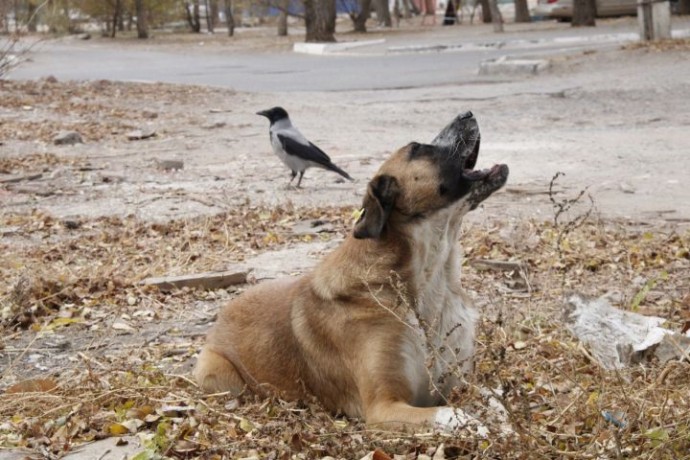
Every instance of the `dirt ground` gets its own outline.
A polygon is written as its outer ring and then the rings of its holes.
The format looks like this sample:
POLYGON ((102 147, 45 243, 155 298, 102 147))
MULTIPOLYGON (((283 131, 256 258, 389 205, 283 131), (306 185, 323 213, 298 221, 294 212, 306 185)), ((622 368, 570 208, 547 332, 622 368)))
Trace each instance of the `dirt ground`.
MULTIPOLYGON (((295 452, 305 458, 358 458, 376 448, 412 459, 445 443, 460 457, 481 449, 493 458, 521 458, 537 451, 543 458, 614 456, 673 458, 688 447, 687 396, 678 382, 687 381, 688 365, 611 375, 602 372, 558 325, 561 298, 568 289, 591 295, 612 294, 618 306, 665 317, 678 330, 690 319, 690 276, 689 247, 690 191, 685 185, 690 167, 690 108, 684 95, 690 93, 690 48, 686 42, 650 47, 633 47, 556 59, 544 75, 429 88, 358 92, 250 94, 212 88, 110 82, 0 81, 0 252, 0 295, 3 333, 0 354, 3 390, 32 377, 39 387, 37 393, 20 386, 0 400, 0 445, 57 459, 83 442, 137 433, 142 453, 183 458, 284 457, 295 452), (179 290, 167 293, 137 284, 146 277, 249 268, 251 281, 303 272, 350 230, 352 211, 359 206, 368 179, 392 150, 413 140, 428 141, 460 111, 473 110, 480 123, 483 144, 478 166, 506 163, 512 168, 508 185, 469 217, 463 243, 468 259, 519 260, 529 265, 529 273, 486 273, 468 266, 467 283, 485 317, 476 381, 490 387, 503 386, 520 440, 518 444, 500 438, 489 441, 365 432, 358 422, 332 418, 310 402, 259 401, 201 397, 188 380, 189 366, 218 307, 244 287, 207 291, 179 290), (279 104, 287 108, 299 128, 357 180, 352 184, 324 171, 308 170, 301 189, 286 189, 289 174, 269 150, 266 120, 253 113, 279 104), (599 419, 599 411, 612 408, 638 417, 620 432, 599 419), (81 133, 84 143, 57 147, 51 140, 65 129, 81 133), (587 193, 554 225, 553 203, 577 198, 584 189, 587 193), (149 140, 127 140, 135 130, 156 132, 149 140), (588 221, 571 228, 567 225, 594 205, 588 221), (182 169, 166 168, 169 159, 183 162, 182 169), (557 172, 564 172, 550 189, 549 183, 557 172)), ((482 400, 471 390, 461 396, 476 406, 482 400)))

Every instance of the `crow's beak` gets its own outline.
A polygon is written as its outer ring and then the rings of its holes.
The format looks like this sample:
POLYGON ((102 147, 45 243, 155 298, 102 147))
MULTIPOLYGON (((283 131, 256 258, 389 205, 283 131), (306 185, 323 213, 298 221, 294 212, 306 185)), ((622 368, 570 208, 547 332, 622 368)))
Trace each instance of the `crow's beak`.
POLYGON ((267 110, 262 110, 264 111, 260 111, 255 114, 262 116, 269 118, 267 117, 269 117, 268 112, 267 110))

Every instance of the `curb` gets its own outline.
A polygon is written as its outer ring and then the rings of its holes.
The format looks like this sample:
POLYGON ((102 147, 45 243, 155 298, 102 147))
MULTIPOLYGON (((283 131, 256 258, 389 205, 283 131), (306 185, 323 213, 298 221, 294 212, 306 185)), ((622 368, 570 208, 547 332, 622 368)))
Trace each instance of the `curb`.
POLYGON ((293 52, 307 54, 322 55, 336 53, 363 46, 377 45, 385 43, 385 39, 378 39, 376 40, 369 40, 333 43, 294 43, 293 48, 293 52))
MULTIPOLYGON (((471 42, 459 44, 440 44, 440 43, 425 45, 393 46, 387 48, 387 53, 417 53, 455 51, 475 51, 481 49, 509 49, 514 46, 531 47, 537 48, 543 46, 551 44, 562 45, 571 45, 586 44, 596 42, 601 43, 630 42, 639 40, 639 34, 636 32, 625 32, 621 33, 616 33, 575 36, 555 37, 547 39, 521 39, 478 42, 471 42)), ((690 37, 690 29, 672 30, 672 38, 678 39, 690 37)))

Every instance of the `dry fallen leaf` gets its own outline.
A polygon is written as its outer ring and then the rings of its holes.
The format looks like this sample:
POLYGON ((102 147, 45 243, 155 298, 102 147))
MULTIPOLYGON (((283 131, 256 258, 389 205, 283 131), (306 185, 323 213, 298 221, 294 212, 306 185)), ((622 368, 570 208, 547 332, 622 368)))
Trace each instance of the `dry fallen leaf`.
POLYGON ((32 379, 19 382, 9 387, 5 392, 7 394, 28 393, 33 392, 48 392, 57 388, 57 382, 51 378, 44 379, 32 379))

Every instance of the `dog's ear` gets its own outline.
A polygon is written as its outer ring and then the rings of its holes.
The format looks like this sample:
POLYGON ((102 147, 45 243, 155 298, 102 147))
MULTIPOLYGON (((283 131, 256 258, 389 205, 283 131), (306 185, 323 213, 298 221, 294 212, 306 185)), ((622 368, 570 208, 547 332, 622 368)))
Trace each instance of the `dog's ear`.
POLYGON ((366 195, 363 202, 363 211, 354 228, 354 237, 358 239, 373 238, 379 238, 390 215, 394 207, 396 199, 399 194, 400 190, 398 182, 394 177, 387 175, 381 175, 372 179, 368 186, 366 195))

